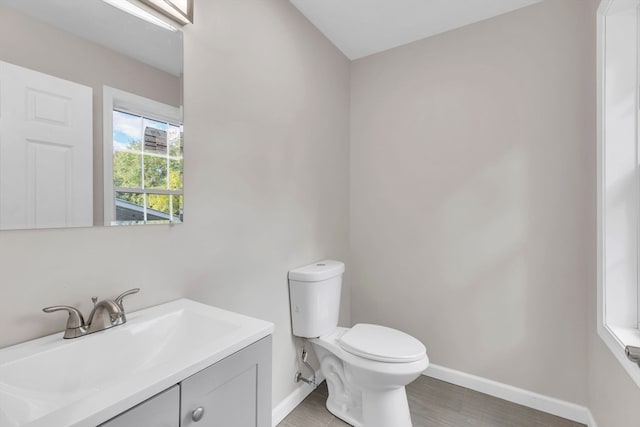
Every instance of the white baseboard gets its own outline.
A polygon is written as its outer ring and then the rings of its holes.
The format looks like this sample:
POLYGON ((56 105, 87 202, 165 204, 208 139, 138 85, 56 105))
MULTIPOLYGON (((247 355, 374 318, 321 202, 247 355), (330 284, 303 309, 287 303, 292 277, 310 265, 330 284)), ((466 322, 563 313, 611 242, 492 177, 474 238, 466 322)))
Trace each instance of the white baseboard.
POLYGON ((484 378, 436 365, 430 364, 424 375, 473 390, 528 407, 593 427, 597 427, 594 419, 588 408, 572 403, 501 383, 484 378))
POLYGON ((589 427, 598 427, 594 417, 590 410, 587 409, 588 415, 588 422, 586 425, 589 427))
MULTIPOLYGON (((501 383, 495 381, 436 365, 430 364, 424 375, 444 381, 534 409, 584 424, 588 427, 598 427, 596 422, 588 408, 572 403, 501 383)), ((272 427, 276 426, 306 398, 314 389, 310 386, 304 383, 292 392, 272 409, 272 427)), ((325 379, 320 371, 316 371, 316 378, 318 385, 325 379)))
MULTIPOLYGON (((314 388, 307 384, 301 382, 301 385, 292 392, 277 405, 272 410, 272 426, 275 427, 307 397, 314 389, 314 388)), ((324 377, 319 370, 316 373, 316 383, 319 384, 324 381, 324 377)))

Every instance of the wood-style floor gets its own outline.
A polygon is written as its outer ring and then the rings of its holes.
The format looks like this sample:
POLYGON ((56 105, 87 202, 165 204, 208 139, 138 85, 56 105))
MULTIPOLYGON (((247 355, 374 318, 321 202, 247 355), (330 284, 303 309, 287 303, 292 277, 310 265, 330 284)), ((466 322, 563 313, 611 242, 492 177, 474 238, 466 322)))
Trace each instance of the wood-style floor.
MULTIPOLYGON (((496 398, 491 396, 424 376, 421 376, 406 388, 414 427, 585 427, 584 425, 496 398)), ((336 427, 350 426, 329 413, 325 406, 327 392, 326 383, 323 383, 277 426, 280 427, 336 427)))

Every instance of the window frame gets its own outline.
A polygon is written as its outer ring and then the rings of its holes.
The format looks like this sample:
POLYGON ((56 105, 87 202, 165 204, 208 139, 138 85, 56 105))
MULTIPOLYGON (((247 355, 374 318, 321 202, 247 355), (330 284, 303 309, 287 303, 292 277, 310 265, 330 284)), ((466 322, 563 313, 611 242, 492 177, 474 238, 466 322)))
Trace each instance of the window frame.
MULTIPOLYGON (((640 193, 640 171, 638 159, 638 124, 640 119, 639 98, 640 66, 636 59, 635 112, 635 165, 633 199, 630 203, 634 205, 636 222, 635 231, 632 235, 635 253, 627 252, 629 259, 635 259, 635 282, 615 283, 619 287, 623 287, 632 293, 636 292, 636 297, 623 308, 635 321, 635 327, 615 325, 607 322, 607 311, 620 309, 620 298, 614 298, 613 291, 607 288, 607 200, 606 162, 607 158, 607 103, 606 72, 607 68, 606 21, 616 0, 602 0, 597 10, 596 19, 597 43, 596 47, 597 63, 597 266, 597 333, 639 388, 640 386, 640 367, 626 357, 625 350, 626 345, 640 346, 640 272, 638 268, 640 264, 640 208, 638 204, 640 193)), ((636 42, 636 57, 640 59, 640 43, 636 42)), ((638 18, 636 26, 640 28, 640 12, 638 18)), ((636 0, 636 7, 640 7, 640 1, 636 0)), ((637 36, 640 31, 636 31, 637 36)))
MULTIPOLYGON (((172 224, 179 223, 183 221, 174 221, 162 222, 158 221, 133 223, 125 223, 116 221, 115 193, 118 189, 114 188, 113 177, 113 111, 116 110, 150 119, 173 124, 182 124, 183 120, 182 107, 175 107, 137 95, 107 86, 103 86, 103 151, 104 225, 123 225, 172 224)), ((160 189, 136 189, 143 193, 175 195, 182 195, 182 203, 184 203, 184 186, 180 191, 160 189)), ((137 190, 133 187, 128 190, 137 190)))

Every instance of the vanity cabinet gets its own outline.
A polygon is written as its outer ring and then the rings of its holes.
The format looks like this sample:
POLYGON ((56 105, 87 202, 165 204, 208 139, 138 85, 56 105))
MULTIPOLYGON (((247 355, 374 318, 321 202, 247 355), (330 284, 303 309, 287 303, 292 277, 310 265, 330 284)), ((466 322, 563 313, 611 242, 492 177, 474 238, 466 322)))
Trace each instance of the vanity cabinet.
POLYGON ((180 386, 177 385, 153 397, 129 410, 102 424, 98 427, 128 427, 137 426, 170 427, 179 427, 179 422, 180 386))
POLYGON ((186 379, 181 384, 182 400, 181 427, 271 427, 271 337, 268 336, 250 346, 186 379), (201 415, 200 421, 195 421, 201 415))
POLYGON ((178 384, 108 421, 98 427, 127 427, 138 426, 161 427, 271 427, 271 367, 272 339, 269 335, 203 370, 185 379, 178 384))

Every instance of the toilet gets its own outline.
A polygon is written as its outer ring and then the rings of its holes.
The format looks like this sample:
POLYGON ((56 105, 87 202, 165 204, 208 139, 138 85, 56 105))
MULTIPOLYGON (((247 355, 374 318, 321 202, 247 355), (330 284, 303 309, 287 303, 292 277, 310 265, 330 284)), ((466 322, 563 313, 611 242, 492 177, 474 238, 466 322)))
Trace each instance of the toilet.
POLYGON ((403 332, 383 326, 368 324, 357 324, 351 328, 337 327, 338 321, 342 280, 345 267, 343 262, 331 260, 326 260, 292 270, 288 273, 293 335, 309 339, 320 362, 320 369, 327 382, 329 393, 326 405, 330 412, 347 423, 357 427, 412 427, 405 388, 427 368, 429 362, 424 345, 417 339, 403 332))

